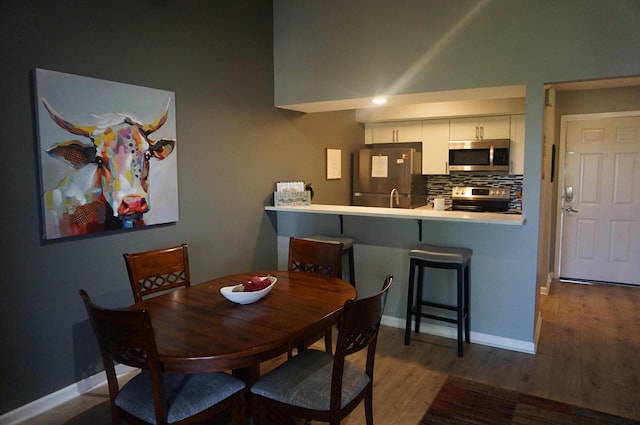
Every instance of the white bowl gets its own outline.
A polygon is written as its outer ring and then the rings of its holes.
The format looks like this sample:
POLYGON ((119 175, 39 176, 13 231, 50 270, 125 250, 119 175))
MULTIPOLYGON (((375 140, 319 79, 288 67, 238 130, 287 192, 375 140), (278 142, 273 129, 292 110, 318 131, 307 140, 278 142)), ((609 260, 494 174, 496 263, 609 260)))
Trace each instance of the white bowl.
POLYGON ((227 299, 233 302, 240 304, 249 304, 257 301, 269 293, 274 286, 278 278, 271 276, 263 276, 259 278, 264 279, 266 278, 270 280, 271 284, 265 288, 261 290, 257 291, 243 292, 234 292, 233 289, 238 285, 223 287, 220 290, 221 294, 227 299))

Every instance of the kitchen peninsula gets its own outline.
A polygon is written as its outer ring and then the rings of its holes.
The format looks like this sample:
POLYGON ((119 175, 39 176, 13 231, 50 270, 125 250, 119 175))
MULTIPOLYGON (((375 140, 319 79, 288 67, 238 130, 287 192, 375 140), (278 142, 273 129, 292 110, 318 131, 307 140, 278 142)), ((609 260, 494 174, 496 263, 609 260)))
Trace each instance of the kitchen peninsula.
MULTIPOLYGON (((387 274, 393 274, 395 283, 389 295, 382 324, 404 329, 405 320, 409 269, 408 250, 419 244, 468 247, 473 250, 471 265, 471 342, 530 353, 534 352, 535 283, 525 282, 518 278, 530 262, 525 260, 528 256, 537 255, 533 247, 523 246, 521 242, 527 229, 525 216, 518 214, 487 213, 456 211, 435 211, 431 206, 412 209, 312 204, 304 206, 265 206, 266 213, 278 233, 278 267, 283 270, 287 267, 289 236, 306 237, 314 234, 337 235, 343 234, 355 238, 355 266, 358 296, 366 296, 376 292, 387 274)), ((452 353, 455 357, 455 327, 425 321, 421 329, 425 332, 451 338, 452 353)), ((429 275, 438 280, 455 278, 451 270, 432 270, 429 275)), ((434 293, 447 303, 453 295, 443 286, 434 293)), ((402 335, 398 334, 398 344, 402 343, 402 335)))
POLYGON ((518 214, 512 214, 481 212, 453 211, 437 211, 430 207, 426 206, 413 209, 353 206, 311 204, 313 205, 289 206, 267 206, 264 210, 273 211, 281 211, 303 213, 360 216, 406 219, 465 222, 469 222, 502 225, 523 225, 525 221, 524 215, 518 214))

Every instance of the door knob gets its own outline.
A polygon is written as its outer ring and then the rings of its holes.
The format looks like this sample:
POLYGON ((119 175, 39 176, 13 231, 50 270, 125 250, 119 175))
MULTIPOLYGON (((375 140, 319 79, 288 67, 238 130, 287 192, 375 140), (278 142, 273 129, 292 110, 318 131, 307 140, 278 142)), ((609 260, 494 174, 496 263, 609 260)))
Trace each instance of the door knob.
POLYGON ((565 212, 570 213, 578 213, 578 211, 573 209, 571 206, 564 208, 564 210, 565 212))

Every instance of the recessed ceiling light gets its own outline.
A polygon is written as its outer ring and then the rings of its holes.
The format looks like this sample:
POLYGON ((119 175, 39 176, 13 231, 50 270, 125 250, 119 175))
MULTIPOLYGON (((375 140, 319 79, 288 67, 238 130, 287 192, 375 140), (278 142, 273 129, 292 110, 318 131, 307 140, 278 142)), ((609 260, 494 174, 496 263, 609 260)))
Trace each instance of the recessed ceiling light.
POLYGON ((371 101, 375 104, 384 104, 388 101, 387 100, 386 98, 378 97, 379 98, 375 98, 371 101))

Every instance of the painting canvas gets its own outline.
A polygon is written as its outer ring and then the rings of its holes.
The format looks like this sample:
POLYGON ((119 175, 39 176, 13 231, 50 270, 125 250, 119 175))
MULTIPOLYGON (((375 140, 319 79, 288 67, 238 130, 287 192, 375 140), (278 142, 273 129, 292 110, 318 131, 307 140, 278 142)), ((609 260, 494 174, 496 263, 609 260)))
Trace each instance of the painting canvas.
POLYGON ((130 229, 178 221, 177 154, 175 96, 173 92, 40 69, 36 69, 34 74, 36 116, 38 129, 43 239, 52 239, 91 234, 118 229, 130 229))

